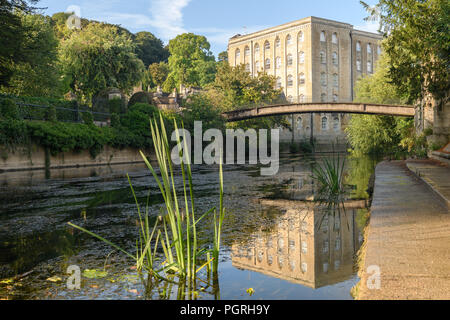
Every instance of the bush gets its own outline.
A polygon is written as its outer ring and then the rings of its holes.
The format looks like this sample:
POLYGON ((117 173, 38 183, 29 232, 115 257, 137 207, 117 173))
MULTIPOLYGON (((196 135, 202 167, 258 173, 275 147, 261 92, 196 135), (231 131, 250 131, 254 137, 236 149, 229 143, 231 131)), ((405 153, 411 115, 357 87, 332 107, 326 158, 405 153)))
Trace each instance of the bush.
POLYGON ((50 106, 47 111, 47 121, 56 122, 58 120, 57 117, 56 108, 54 106, 50 106))
POLYGON ((108 101, 109 113, 114 114, 112 113, 120 114, 125 113, 125 107, 123 102, 121 98, 115 98, 108 101))
POLYGON ((119 127, 120 125, 120 116, 117 114, 116 113, 112 113, 111 116, 111 127, 119 127))
POLYGON ((93 116, 91 112, 83 112, 82 115, 82 119, 85 124, 89 125, 93 125, 94 123, 93 116))
POLYGON ((19 111, 17 107, 17 104, 11 99, 3 99, 1 100, 0 101, 0 106, 1 110, 0 116, 6 119, 13 119, 17 120, 20 119, 19 111))

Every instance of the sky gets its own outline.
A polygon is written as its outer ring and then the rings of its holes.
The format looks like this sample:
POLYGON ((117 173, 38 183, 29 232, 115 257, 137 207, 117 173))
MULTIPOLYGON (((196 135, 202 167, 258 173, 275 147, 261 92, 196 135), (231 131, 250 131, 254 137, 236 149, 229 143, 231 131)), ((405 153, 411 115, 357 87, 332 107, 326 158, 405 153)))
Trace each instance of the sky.
MULTIPOLYGON (((189 32, 206 36, 211 45, 211 50, 216 56, 227 49, 228 39, 237 34, 245 34, 253 32, 311 16, 319 17, 352 24, 356 29, 375 32, 378 27, 377 23, 363 21, 367 15, 359 0, 229 0, 225 1, 211 0, 70 0, 40 0, 37 6, 43 9, 44 14, 51 15, 57 12, 75 12, 83 18, 106 22, 120 25, 134 33, 141 31, 147 31, 151 32, 165 43, 182 33, 189 32)), ((366 0, 367 4, 374 5, 377 0, 366 0)))

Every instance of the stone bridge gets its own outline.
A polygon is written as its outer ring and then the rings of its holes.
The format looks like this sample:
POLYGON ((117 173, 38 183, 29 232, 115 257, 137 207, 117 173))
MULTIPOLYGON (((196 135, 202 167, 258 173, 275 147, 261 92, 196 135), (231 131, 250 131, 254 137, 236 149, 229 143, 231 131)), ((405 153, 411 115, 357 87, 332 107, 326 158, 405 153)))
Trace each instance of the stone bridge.
POLYGON ((261 117, 283 115, 307 113, 344 113, 359 114, 382 115, 387 115, 407 117, 415 117, 415 106, 399 105, 369 104, 355 103, 292 103, 288 104, 272 105, 257 107, 250 109, 235 110, 233 111, 223 113, 223 115, 228 122, 232 122, 237 121, 261 117))

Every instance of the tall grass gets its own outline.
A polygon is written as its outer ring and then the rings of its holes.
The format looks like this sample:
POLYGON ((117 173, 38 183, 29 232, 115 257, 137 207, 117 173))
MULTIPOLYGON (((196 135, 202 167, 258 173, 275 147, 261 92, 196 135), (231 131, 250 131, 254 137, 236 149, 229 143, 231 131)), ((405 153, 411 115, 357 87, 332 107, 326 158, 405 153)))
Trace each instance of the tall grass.
MULTIPOLYGON (((105 239, 83 228, 70 223, 71 226, 91 235, 133 258, 139 271, 146 270, 157 279, 170 281, 171 275, 176 275, 180 280, 180 284, 187 280, 191 281, 196 279, 196 275, 205 268, 217 276, 222 227, 225 214, 223 204, 223 180, 222 161, 219 168, 220 186, 219 212, 213 207, 197 219, 195 207, 194 190, 189 155, 183 155, 180 150, 182 181, 182 197, 178 197, 181 191, 176 188, 174 169, 172 162, 170 146, 162 115, 159 122, 155 119, 150 121, 150 128, 159 170, 159 175, 145 155, 141 152, 144 161, 157 183, 164 200, 164 206, 159 218, 152 227, 149 223, 149 211, 148 200, 145 213, 142 212, 129 176, 128 177, 131 190, 136 203, 139 220, 139 237, 136 241, 136 254, 134 255, 105 239), (214 238, 211 249, 199 248, 197 232, 197 224, 210 214, 214 215, 214 238), (159 248, 163 250, 163 255, 157 253, 159 248)), ((180 138, 176 121, 173 122, 177 135, 178 146, 180 146, 180 138)), ((185 140, 185 149, 188 149, 185 140)))

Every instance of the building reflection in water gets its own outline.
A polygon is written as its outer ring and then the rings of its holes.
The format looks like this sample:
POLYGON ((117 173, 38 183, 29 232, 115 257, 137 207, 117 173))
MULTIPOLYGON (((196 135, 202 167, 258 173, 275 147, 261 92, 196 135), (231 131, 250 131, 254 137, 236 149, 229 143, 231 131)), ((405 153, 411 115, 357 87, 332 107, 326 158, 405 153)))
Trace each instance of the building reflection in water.
POLYGON ((304 201, 274 200, 263 200, 264 205, 280 207, 285 213, 277 219, 274 229, 270 232, 258 231, 254 233, 251 241, 242 244, 236 243, 232 245, 232 263, 234 267, 254 271, 313 288, 317 288, 345 281, 354 275, 354 258, 363 241, 363 230, 357 225, 356 218, 359 209, 365 208, 365 201, 351 201, 345 204, 346 209, 339 212, 331 213, 328 209, 319 207, 310 202, 304 201))

